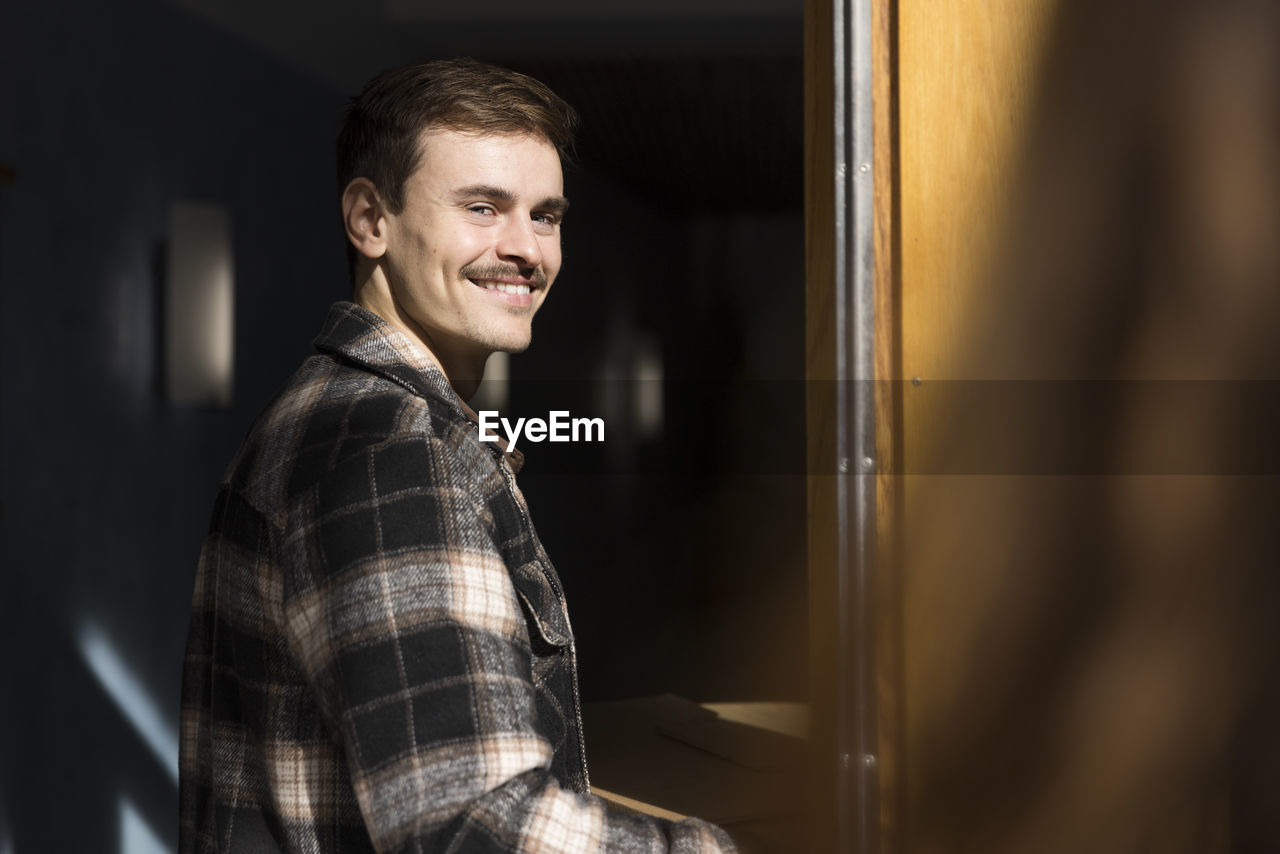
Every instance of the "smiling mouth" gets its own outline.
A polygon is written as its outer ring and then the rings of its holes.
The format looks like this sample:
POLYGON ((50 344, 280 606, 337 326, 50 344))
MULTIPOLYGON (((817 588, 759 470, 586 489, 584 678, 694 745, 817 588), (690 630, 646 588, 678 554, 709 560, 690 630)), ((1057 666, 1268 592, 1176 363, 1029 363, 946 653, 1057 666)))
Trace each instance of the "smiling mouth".
POLYGON ((534 291, 544 290, 548 284, 546 275, 540 267, 527 268, 523 269, 513 265, 489 264, 479 263, 463 267, 460 274, 481 289, 511 297, 527 297, 534 291))
POLYGON ((481 280, 471 279, 472 283, 483 289, 496 291, 510 295, 528 295, 531 291, 531 285, 523 283, 518 284, 489 280, 481 280))

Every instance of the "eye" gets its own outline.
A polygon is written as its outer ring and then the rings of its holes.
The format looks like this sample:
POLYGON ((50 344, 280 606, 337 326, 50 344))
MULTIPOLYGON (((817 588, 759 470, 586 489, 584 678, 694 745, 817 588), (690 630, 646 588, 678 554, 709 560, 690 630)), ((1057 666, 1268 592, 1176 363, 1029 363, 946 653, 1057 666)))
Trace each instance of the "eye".
POLYGON ((468 206, 467 210, 470 212, 485 215, 492 215, 496 214, 496 210, 492 205, 484 203, 477 203, 468 206))
POLYGON ((560 223, 560 215, 550 212, 536 212, 531 215, 531 218, 535 223, 550 226, 554 226, 560 223))

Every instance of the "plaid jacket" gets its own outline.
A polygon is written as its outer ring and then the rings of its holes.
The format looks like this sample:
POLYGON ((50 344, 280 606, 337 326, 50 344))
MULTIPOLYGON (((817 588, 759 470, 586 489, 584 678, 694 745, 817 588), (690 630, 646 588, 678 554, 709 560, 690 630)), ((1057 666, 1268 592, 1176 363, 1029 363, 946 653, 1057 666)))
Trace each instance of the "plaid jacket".
POLYGON ((373 314, 351 303, 337 303, 315 343, 321 353, 308 359, 251 430, 223 481, 197 571, 182 691, 180 852, 662 851, 713 852, 732 847, 722 831, 695 819, 676 824, 608 811, 588 790, 572 635, 559 580, 533 528, 510 461, 496 445, 478 442, 477 427, 438 369, 409 340, 373 314))

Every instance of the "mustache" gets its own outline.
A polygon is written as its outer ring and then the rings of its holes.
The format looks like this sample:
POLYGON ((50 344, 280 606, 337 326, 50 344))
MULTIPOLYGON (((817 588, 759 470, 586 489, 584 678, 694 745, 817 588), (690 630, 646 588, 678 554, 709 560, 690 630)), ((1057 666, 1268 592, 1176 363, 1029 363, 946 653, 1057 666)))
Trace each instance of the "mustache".
POLYGON ((514 265, 504 265, 470 264, 463 267, 460 271, 462 277, 470 279, 484 279, 521 278, 529 280, 532 287, 544 289, 547 285, 547 276, 541 267, 530 268, 520 268, 514 265))

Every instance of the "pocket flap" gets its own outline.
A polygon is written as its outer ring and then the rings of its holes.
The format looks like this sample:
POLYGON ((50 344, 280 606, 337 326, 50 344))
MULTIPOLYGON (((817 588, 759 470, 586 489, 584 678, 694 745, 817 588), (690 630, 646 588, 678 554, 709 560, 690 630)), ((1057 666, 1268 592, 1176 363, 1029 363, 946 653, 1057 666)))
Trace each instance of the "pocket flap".
POLYGON ((536 628, 542 640, 555 647, 563 647, 569 644, 572 636, 563 605, 551 586, 538 561, 532 561, 511 572, 513 583, 521 603, 529 620, 536 628))

